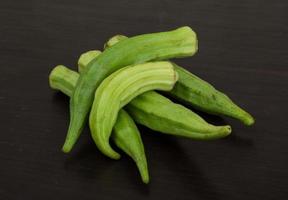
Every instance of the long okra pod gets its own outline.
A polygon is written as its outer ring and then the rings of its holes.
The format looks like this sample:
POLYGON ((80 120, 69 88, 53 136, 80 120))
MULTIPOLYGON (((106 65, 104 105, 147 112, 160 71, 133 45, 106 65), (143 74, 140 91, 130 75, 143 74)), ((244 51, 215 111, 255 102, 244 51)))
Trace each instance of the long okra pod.
POLYGON ((178 65, 174 64, 176 70, 179 75, 179 81, 176 83, 174 89, 168 92, 173 96, 185 102, 190 103, 193 107, 211 114, 223 115, 232 117, 241 121, 246 125, 253 125, 254 121, 253 117, 248 113, 238 106, 226 95, 220 91, 214 88, 212 85, 193 74, 178 65))
MULTIPOLYGON (((125 112, 122 108, 119 112, 113 131, 112 138, 117 147, 118 147, 131 157, 135 162, 138 168, 143 182, 148 184, 149 180, 149 176, 146 157, 143 143, 139 132, 133 120, 126 111, 125 112)), ((71 97, 77 81, 79 77, 78 73, 71 70, 62 65, 59 65, 54 68, 49 75, 49 79, 50 87, 54 89, 59 90, 68 96, 71 97)))
POLYGON ((208 123, 202 118, 198 115, 190 110, 179 104, 174 103, 167 98, 153 91, 149 91, 139 96, 129 103, 125 108, 132 117, 136 122, 146 126, 153 130, 168 134, 185 137, 193 139, 202 140, 211 140, 225 137, 231 133, 231 127, 227 125, 228 126, 215 126, 208 123))
POLYGON ((160 60, 181 57, 192 56, 197 50, 197 43, 196 34, 188 27, 183 27, 172 31, 159 33, 141 35, 126 39, 105 50, 98 58, 90 62, 87 67, 80 76, 79 80, 77 82, 76 87, 70 100, 70 121, 68 131, 65 142, 62 149, 65 152, 70 152, 80 134, 83 128, 85 120, 93 101, 95 91, 100 84, 108 75, 125 66, 133 64, 143 63, 152 60, 160 60))
POLYGON ((117 159, 121 156, 112 149, 109 143, 110 134, 117 118, 118 111, 135 97, 147 91, 156 89, 159 90, 168 91, 172 89, 177 79, 177 74, 174 70, 173 66, 170 62, 160 61, 158 62, 150 62, 133 66, 128 66, 121 69, 112 74, 105 79, 96 90, 94 101, 90 114, 89 122, 92 136, 99 150, 104 154, 113 159, 117 159))
POLYGON ((116 145, 132 158, 135 162, 137 166, 141 176, 142 180, 145 184, 149 182, 149 176, 147 164, 147 160, 145 154, 144 146, 139 132, 137 127, 134 121, 127 112, 123 109, 121 109, 118 114, 117 120, 115 124, 113 129, 112 138, 116 145))

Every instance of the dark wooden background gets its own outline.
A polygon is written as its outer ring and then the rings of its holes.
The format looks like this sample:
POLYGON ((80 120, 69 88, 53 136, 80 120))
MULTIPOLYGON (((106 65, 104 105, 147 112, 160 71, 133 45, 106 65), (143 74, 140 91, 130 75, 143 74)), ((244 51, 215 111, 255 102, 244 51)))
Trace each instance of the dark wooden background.
POLYGON ((190 0, 145 0, 141 1, 129 0, 110 1, 86 0, 79 1, 73 0, 30 0, 24 1, 0 0, 0 121, 1 125, 0 142, 0 199, 121 199, 211 199, 215 200, 254 199, 288 199, 288 125, 287 121, 288 85, 288 1, 284 0, 273 1, 269 0, 221 0, 217 1, 209 0, 194 1, 190 0), (101 49, 108 38, 116 34, 134 35, 144 33, 170 30, 183 25, 191 26, 197 33, 199 38, 199 53, 193 57, 175 61, 225 92, 238 103, 253 114, 257 121, 254 127, 246 127, 233 119, 204 116, 209 121, 216 124, 231 124, 234 132, 229 138, 216 141, 200 142, 160 134, 141 127, 150 169, 151 183, 147 186, 142 184, 134 163, 122 153, 123 157, 120 161, 113 161, 100 154, 91 140, 87 128, 72 153, 68 155, 63 154, 60 150, 64 140, 68 123, 68 98, 50 89, 48 83, 48 74, 55 65, 64 64, 76 70, 76 61, 81 53, 91 49, 101 49))

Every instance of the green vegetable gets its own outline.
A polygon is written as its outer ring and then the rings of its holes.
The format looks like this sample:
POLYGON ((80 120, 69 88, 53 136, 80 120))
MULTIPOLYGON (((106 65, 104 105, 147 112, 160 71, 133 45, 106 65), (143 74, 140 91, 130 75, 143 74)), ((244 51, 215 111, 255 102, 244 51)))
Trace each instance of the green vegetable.
MULTIPOLYGON (((180 105, 175 104, 163 96, 153 91, 149 91, 133 99, 125 108, 129 110, 137 122, 150 128, 165 133, 169 133, 178 136, 183 136, 195 139, 214 139, 227 136, 231 130, 229 126, 217 127, 207 124, 204 120, 188 109, 180 105), (196 121, 197 119, 201 122, 200 123, 196 121), (196 133, 193 131, 199 131, 196 133)), ((140 135, 135 124, 133 126, 133 121, 129 115, 125 117, 124 111, 122 108, 119 113, 115 124, 113 130, 112 138, 116 145, 131 157, 136 163, 139 169, 143 182, 148 184, 149 178, 146 157, 140 135)), ((75 87, 79 74, 62 66, 57 66, 51 73, 49 78, 51 87, 59 90, 70 96, 75 87)))
MULTIPOLYGON (((147 92, 144 94, 140 95, 130 102, 126 108, 135 118, 137 122, 150 128, 154 130, 159 131, 163 133, 167 133, 191 138, 201 140, 215 139, 227 136, 231 133, 231 126, 215 126, 211 125, 206 122, 199 116, 190 110, 181 105, 173 103, 165 97, 155 92, 147 92), (195 127, 195 120, 201 121, 195 127)), ((111 43, 110 40, 116 41, 119 38, 117 34, 116 36, 111 38, 107 43, 111 43)), ((181 73, 182 69, 176 65, 174 65, 181 73)), ((182 75, 183 83, 184 83, 186 77, 182 75)), ((175 85, 179 84, 177 81, 175 85)), ((191 73, 192 77, 195 76, 191 73)))
POLYGON ((113 129, 112 138, 116 145, 132 158, 135 162, 139 170, 141 176, 144 183, 148 183, 149 181, 149 177, 147 164, 147 160, 145 155, 144 146, 139 132, 133 120, 129 115, 127 112, 122 109, 121 109, 118 114, 117 120, 115 124, 113 129))
MULTIPOLYGON (((146 158, 145 154, 144 147, 140 134, 133 120, 126 111, 125 112, 122 108, 119 112, 116 123, 115 124, 113 130, 112 138, 116 145, 132 158, 136 163, 144 183, 149 183, 149 177, 146 158)), ((78 64, 78 71, 81 73, 85 68, 89 62, 101 54, 101 51, 95 50, 93 51, 89 51, 83 54, 79 57, 78 64)), ((117 40, 128 38, 125 36, 117 35, 112 38, 105 44, 106 48, 111 46, 115 44, 117 40)), ((74 90, 74 85, 70 83, 71 84, 74 90)))
MULTIPOLYGON (((214 126, 206 122, 199 116, 190 110, 181 105, 174 103, 167 98, 153 91, 149 91, 142 94, 133 99, 125 108, 137 123, 141 124, 151 129, 164 133, 168 133, 176 136, 180 136, 187 137, 192 139, 205 140, 209 140, 224 137, 231 133, 231 126, 214 126)), ((79 76, 77 73, 68 73, 55 76, 54 80, 60 77, 62 85, 57 89, 66 87, 64 86, 70 85, 66 88, 73 88, 70 92, 72 92, 76 84, 77 80, 79 76)))
MULTIPOLYGON (((176 84, 174 88, 170 91, 168 93, 180 100, 190 104, 197 109, 211 114, 222 115, 228 116, 242 121, 246 125, 252 125, 255 121, 253 117, 248 113, 234 103, 228 96, 216 89, 210 84, 190 72, 179 66, 175 64, 175 69, 179 75, 179 79, 176 84)), ((118 34, 108 40, 107 44, 112 44, 105 47, 109 47, 124 39, 128 38, 122 34, 120 38, 118 34)))
POLYGON ((49 76, 49 83, 51 88, 62 91, 65 94, 70 97, 72 94, 74 90, 76 84, 79 77, 79 74, 76 72, 69 69, 62 65, 58 65, 52 70, 49 76))
POLYGON ((183 27, 172 31, 159 33, 141 35, 126 39, 121 41, 104 51, 98 58, 93 60, 88 64, 87 69, 81 74, 71 99, 70 100, 70 122, 68 131, 65 142, 62 149, 65 152, 69 152, 77 140, 83 128, 86 117, 93 101, 93 94, 99 85, 108 75, 125 66, 133 64, 143 63, 152 60, 160 60, 180 57, 191 56, 197 51, 197 43, 196 34, 188 27, 183 27))
MULTIPOLYGON (((146 157, 143 143, 139 132, 133 120, 122 108, 119 112, 116 122, 113 129, 112 138, 117 147, 118 147, 130 156, 135 162, 138 168, 143 182, 148 184, 149 180, 149 176, 146 157)), ((78 77, 79 79, 79 74, 69 69, 62 65, 60 65, 55 67, 52 71, 49 76, 49 81, 51 88, 61 91, 70 97, 72 94, 76 84, 78 77)))
POLYGON ((114 45, 120 41, 121 40, 123 40, 129 38, 123 35, 116 35, 112 37, 104 44, 104 49, 106 49, 114 45))
POLYGON ((98 50, 92 50, 90 51, 89 51, 85 53, 81 54, 81 55, 78 60, 78 70, 81 74, 82 72, 86 67, 90 61, 99 56, 102 52, 98 50))
POLYGON ((177 74, 174 70, 173 66, 170 62, 160 61, 158 62, 150 62, 133 66, 128 66, 121 69, 112 74, 105 79, 96 90, 94 101, 90 114, 89 123, 92 135, 92 137, 98 148, 102 153, 113 159, 119 159, 120 155, 112 149, 109 143, 110 134, 117 118, 118 111, 135 97, 147 91, 156 89, 166 91, 171 90, 177 80, 177 74))
POLYGON ((179 104, 174 103, 167 98, 153 91, 149 91, 139 96, 129 103, 125 108, 135 121, 152 129, 160 132, 174 135, 186 137, 199 140, 209 140, 221 138, 226 136, 231 133, 231 127, 227 125, 228 126, 216 126, 209 124, 203 119, 198 115, 190 110, 179 104))
POLYGON ((229 116, 242 121, 246 125, 253 125, 254 121, 253 117, 248 113, 235 104, 228 96, 221 92, 215 89, 212 85, 189 72, 178 65, 174 64, 176 70, 179 75, 179 81, 176 83, 174 89, 168 92, 177 98, 181 100, 189 103, 198 109, 212 114, 217 114, 229 116))

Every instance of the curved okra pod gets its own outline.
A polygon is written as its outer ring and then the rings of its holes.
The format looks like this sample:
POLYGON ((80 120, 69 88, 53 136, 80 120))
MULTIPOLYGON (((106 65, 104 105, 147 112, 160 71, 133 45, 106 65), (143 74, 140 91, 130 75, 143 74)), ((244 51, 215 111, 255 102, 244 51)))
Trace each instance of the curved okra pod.
MULTIPOLYGON (((234 103, 227 95, 216 89, 212 85, 188 71, 178 65, 174 64, 175 69, 179 75, 179 79, 172 90, 167 93, 171 95, 178 99, 190 104, 197 109, 211 114, 222 115, 231 117, 239 120, 243 122, 244 124, 249 126, 254 124, 254 119, 251 115, 241 108, 234 103)), ((105 46, 106 48, 111 46, 122 40, 128 37, 121 35, 116 35, 108 40, 107 44, 111 44, 105 46)))
POLYGON ((70 120, 69 127, 65 142, 62 149, 65 152, 70 152, 81 132, 84 126, 84 123, 93 101, 95 91, 100 84, 108 75, 125 66, 133 64, 143 63, 152 60, 159 60, 191 56, 197 52, 197 42, 196 35, 192 29, 188 27, 183 27, 172 31, 159 33, 141 35, 126 39, 105 50, 98 58, 93 60, 88 64, 87 69, 81 74, 76 86, 76 87, 70 100, 70 120))
POLYGON ((130 66, 125 67, 108 76, 100 85, 96 91, 92 108, 90 114, 89 123, 92 135, 93 138, 99 150, 104 154, 113 159, 119 159, 120 155, 112 149, 109 143, 109 139, 111 134, 111 131, 115 123, 117 117, 118 111, 135 97, 147 91, 156 89, 166 91, 171 90, 177 80, 177 74, 174 70, 173 66, 170 62, 160 61, 158 62, 153 62, 130 66))
MULTIPOLYGON (((117 120, 113 128, 112 139, 118 148, 122 150, 132 158, 136 164, 138 168, 143 182, 148 184, 149 180, 149 176, 146 157, 143 143, 139 132, 135 123, 128 113, 121 108, 118 115, 117 120)), ((49 81, 51 88, 59 90, 65 94, 70 97, 72 94, 79 76, 79 74, 73 71, 62 65, 58 65, 51 72, 49 76, 49 81)))
POLYGON ((137 166, 141 176, 142 180, 145 184, 149 182, 149 176, 147 164, 147 160, 145 154, 144 145, 143 145, 141 137, 137 127, 134 121, 133 120, 125 110, 121 109, 118 114, 117 120, 115 124, 113 129, 112 138, 116 145, 132 158, 135 162, 137 166))

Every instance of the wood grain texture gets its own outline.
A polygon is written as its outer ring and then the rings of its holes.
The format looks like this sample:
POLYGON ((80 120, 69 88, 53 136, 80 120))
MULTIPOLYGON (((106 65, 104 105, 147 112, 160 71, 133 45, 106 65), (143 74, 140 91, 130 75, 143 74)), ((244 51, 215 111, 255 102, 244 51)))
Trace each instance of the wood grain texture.
POLYGON ((1 0, 0 5, 0 117, 1 124, 0 145, 0 199, 163 199, 211 199, 215 200, 272 199, 288 199, 288 133, 287 113, 288 91, 288 39, 288 1, 250 0, 231 1, 227 0, 214 1, 210 0, 195 1, 185 0, 147 0, 143 1, 127 0, 110 1, 72 0, 29 0, 25 1, 1 0), (102 155, 95 147, 86 128, 73 152, 67 156, 60 151, 65 136, 69 118, 68 98, 51 90, 48 84, 48 74, 55 65, 63 64, 76 69, 76 60, 82 52, 92 49, 101 49, 108 38, 116 34, 124 34, 130 36, 143 33, 169 30, 183 25, 190 25, 199 35, 199 51, 196 56, 175 61, 228 94, 238 103, 253 114, 257 120, 255 126, 248 128, 234 120, 201 114, 209 121, 216 124, 232 124, 233 134, 229 138, 216 141, 200 142, 160 134, 141 127, 141 131, 147 154, 151 178, 151 183, 147 186, 142 184, 135 165, 126 155, 119 161, 112 161, 102 155))

